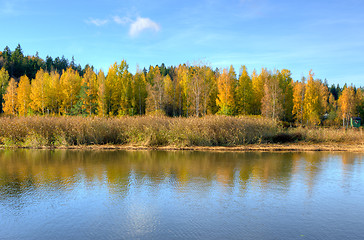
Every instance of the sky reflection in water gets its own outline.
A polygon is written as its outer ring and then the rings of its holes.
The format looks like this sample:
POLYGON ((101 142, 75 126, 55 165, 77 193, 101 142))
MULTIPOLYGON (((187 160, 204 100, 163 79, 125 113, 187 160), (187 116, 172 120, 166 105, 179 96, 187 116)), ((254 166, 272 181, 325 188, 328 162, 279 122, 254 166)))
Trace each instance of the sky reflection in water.
POLYGON ((363 171, 364 155, 352 153, 324 153, 320 152, 298 153, 223 153, 201 152, 120 151, 20 150, 0 150, 0 239, 136 239, 243 239, 360 239, 364 234, 362 226, 364 190, 363 186, 364 180, 363 171))

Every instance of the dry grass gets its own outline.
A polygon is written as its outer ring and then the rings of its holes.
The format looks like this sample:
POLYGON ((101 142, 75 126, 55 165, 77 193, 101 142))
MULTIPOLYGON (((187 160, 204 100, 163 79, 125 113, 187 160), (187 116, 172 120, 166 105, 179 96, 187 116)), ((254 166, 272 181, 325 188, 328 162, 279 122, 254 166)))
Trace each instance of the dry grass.
POLYGON ((343 128, 295 128, 288 131, 291 134, 300 135, 302 140, 306 142, 313 143, 347 143, 360 144, 364 144, 364 135, 363 128, 358 129, 354 128, 345 129, 343 128))
POLYGON ((278 126, 275 122, 261 118, 216 116, 209 116, 201 118, 174 118, 150 116, 114 118, 82 117, 66 117, 35 116, 31 117, 4 117, 0 118, 0 144, 8 146, 29 147, 56 146, 93 145, 115 144, 122 145, 155 146, 233 146, 245 144, 265 142, 277 134, 278 126))
POLYGON ((304 128, 298 128, 283 130, 276 122, 258 117, 243 117, 209 116, 201 118, 173 118, 153 116, 110 118, 86 117, 66 117, 34 116, 32 117, 0 117, 0 145, 11 147, 62 147, 100 145, 117 145, 150 147, 171 146, 179 148, 184 147, 204 146, 208 147, 223 146, 237 146, 250 144, 271 143, 292 143, 296 142, 319 143, 364 143, 363 130, 351 129, 347 130, 319 128, 312 129, 304 128))

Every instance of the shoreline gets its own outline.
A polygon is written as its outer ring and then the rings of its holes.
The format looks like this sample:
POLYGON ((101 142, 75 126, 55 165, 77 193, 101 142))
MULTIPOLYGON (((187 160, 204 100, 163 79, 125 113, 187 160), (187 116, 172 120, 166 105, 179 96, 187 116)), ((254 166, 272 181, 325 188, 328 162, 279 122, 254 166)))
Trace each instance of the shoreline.
POLYGON ((230 147, 228 146, 191 146, 187 147, 167 146, 149 146, 127 145, 85 145, 63 146, 51 147, 47 146, 39 147, 28 147, 16 146, 12 147, 0 145, 0 149, 45 149, 52 150, 56 149, 73 150, 115 150, 138 151, 148 151, 152 150, 157 151, 200 151, 223 152, 310 152, 324 151, 329 152, 359 152, 364 153, 364 143, 356 143, 352 144, 344 143, 299 143, 269 144, 270 143, 262 144, 254 144, 235 146, 230 147))

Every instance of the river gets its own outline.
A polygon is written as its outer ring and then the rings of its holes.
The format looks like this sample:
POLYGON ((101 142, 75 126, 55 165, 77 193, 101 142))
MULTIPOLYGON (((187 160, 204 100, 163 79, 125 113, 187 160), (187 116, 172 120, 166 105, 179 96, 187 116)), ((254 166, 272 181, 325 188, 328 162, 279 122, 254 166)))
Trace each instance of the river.
POLYGON ((97 239, 339 239, 364 239, 364 154, 356 153, 299 152, 281 153, 257 152, 236 153, 230 152, 151 151, 95 151, 73 150, 0 150, 0 240, 97 239))

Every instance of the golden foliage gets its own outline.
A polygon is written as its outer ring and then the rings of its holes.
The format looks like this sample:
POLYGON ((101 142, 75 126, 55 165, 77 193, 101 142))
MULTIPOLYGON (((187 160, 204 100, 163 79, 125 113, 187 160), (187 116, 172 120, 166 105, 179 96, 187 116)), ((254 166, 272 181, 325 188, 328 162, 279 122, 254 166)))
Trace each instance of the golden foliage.
POLYGON ((25 75, 21 77, 20 76, 20 81, 18 86, 17 95, 17 107, 18 113, 19 115, 24 116, 28 113, 29 109, 30 97, 30 92, 31 88, 30 87, 30 83, 29 78, 25 75))
POLYGON ((4 96, 3 110, 5 114, 11 115, 15 115, 17 113, 16 109, 17 99, 17 84, 14 78, 11 78, 11 79, 6 90, 6 92, 4 96))

